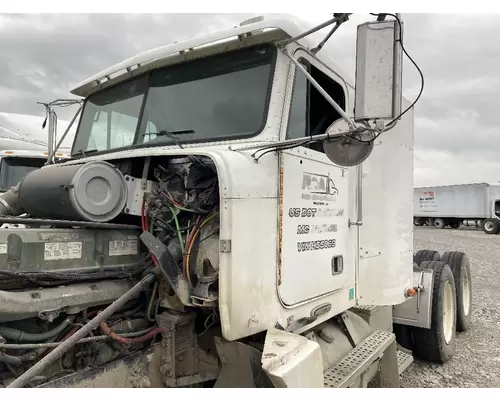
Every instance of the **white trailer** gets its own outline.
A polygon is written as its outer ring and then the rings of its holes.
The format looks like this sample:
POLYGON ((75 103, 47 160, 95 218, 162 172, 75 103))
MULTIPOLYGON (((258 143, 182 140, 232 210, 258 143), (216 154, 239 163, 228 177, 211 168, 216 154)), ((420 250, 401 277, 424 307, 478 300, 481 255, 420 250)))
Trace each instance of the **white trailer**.
POLYGON ((500 230, 500 184, 477 183, 469 184, 429 187, 414 188, 414 225, 419 226, 427 225, 441 229, 447 226, 457 230, 462 223, 466 225, 470 222, 481 226, 487 234, 497 234, 500 230))
POLYGON ((30 214, 22 221, 31 228, 0 232, 0 270, 9 282, 0 281, 0 337, 0 382, 9 388, 26 386, 51 387, 365 387, 371 382, 398 388, 401 374, 415 357, 443 363, 455 354, 456 333, 469 328, 471 311, 470 268, 465 253, 413 252, 413 106, 402 99, 402 28, 399 14, 378 14, 376 19, 358 26, 356 72, 356 86, 325 51, 323 44, 350 15, 343 13, 307 32, 292 20, 255 18, 231 29, 149 50, 102 71, 79 84, 72 93, 85 99, 70 161, 32 171, 15 187, 0 196, 0 214, 30 214), (328 26, 331 32, 321 41, 312 40, 310 34, 328 26))
MULTIPOLYGON (((48 144, 48 129, 43 128, 44 117, 35 115, 14 113, 0 112, 0 150, 35 150, 46 151, 48 144)), ((59 147, 59 152, 68 153, 71 147, 76 130, 76 125, 70 126, 70 122, 58 118, 58 130, 65 131, 69 126, 69 131, 59 147)))

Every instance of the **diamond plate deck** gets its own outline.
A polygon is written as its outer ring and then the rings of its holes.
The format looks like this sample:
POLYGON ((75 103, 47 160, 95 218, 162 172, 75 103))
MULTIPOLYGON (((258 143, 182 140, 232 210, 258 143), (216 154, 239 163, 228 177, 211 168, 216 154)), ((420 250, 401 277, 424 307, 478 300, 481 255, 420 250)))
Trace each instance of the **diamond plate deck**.
POLYGON ((395 335, 384 331, 376 330, 349 353, 336 365, 325 371, 324 376, 324 384, 325 388, 339 388, 348 387, 379 357, 383 354, 384 350, 388 348, 395 340, 395 335))
POLYGON ((357 305, 351 308, 354 310, 365 311, 370 311, 376 308, 377 308, 377 306, 363 305, 357 305))
POLYGON ((398 363, 398 368, 400 376, 412 363, 413 361, 413 356, 398 349, 397 353, 398 363))

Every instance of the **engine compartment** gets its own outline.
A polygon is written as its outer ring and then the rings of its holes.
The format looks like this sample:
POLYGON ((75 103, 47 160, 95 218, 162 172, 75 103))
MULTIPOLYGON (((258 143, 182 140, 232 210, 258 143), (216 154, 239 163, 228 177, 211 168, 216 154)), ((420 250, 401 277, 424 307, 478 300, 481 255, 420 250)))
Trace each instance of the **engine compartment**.
MULTIPOLYGON (((29 384, 37 386, 84 369, 95 368, 129 354, 149 348, 165 336, 165 326, 181 319, 190 327, 183 336, 189 338, 198 357, 206 358, 213 344, 198 343, 197 337, 210 331, 218 332, 219 208, 219 188, 216 169, 212 161, 206 157, 185 156, 128 159, 112 162, 96 161, 74 165, 61 164, 35 171, 4 195, 0 207, 0 223, 26 213, 27 217, 16 217, 28 228, 0 230, 0 385, 4 386, 28 369, 61 342, 69 338, 105 308, 125 293, 150 271, 160 270, 153 286, 142 292, 75 346, 29 384), (165 256, 170 263, 165 267, 165 256)), ((217 369, 218 359, 212 355, 207 365, 217 369)), ((171 378, 166 372, 164 384, 171 378)))

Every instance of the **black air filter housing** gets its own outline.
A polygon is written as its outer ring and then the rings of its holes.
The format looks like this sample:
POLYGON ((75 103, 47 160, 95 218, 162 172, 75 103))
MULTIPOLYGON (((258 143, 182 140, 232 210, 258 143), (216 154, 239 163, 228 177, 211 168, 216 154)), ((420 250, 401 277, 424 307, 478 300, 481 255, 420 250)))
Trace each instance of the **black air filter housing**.
POLYGON ((99 222, 107 222, 117 217, 123 210, 127 201, 127 185, 124 177, 116 167, 106 161, 93 161, 82 164, 68 165, 54 165, 35 170, 24 177, 20 184, 19 191, 19 198, 24 211, 34 217, 99 222))

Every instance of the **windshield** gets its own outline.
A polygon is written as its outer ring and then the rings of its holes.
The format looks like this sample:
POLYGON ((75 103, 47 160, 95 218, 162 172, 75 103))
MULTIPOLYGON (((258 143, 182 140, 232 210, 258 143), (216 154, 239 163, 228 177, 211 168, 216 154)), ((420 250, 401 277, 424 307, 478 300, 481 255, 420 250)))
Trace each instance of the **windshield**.
POLYGON ((8 190, 19 183, 25 175, 34 170, 41 168, 47 160, 43 158, 33 158, 13 157, 11 158, 2 158, 0 161, 0 192, 4 192, 8 190))
POLYGON ((73 148, 73 155, 81 154, 90 151, 102 151, 149 142, 161 144, 215 140, 232 139, 256 135, 262 130, 266 119, 275 54, 275 46, 266 45, 222 54, 152 71, 133 80, 122 83, 89 97, 84 108, 73 148))

